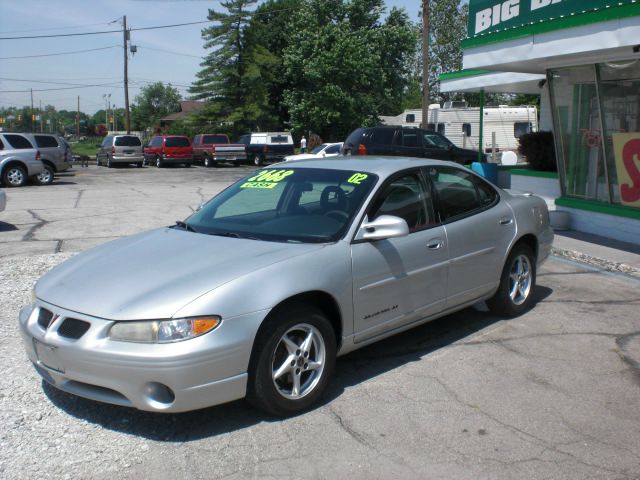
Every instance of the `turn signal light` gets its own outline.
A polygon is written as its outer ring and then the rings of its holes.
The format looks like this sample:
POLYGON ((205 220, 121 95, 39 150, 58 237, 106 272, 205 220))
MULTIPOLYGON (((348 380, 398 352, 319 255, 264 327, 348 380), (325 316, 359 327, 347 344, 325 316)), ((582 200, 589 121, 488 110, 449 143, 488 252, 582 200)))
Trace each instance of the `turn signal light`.
POLYGON ((357 154, 360 155, 367 155, 367 150, 364 144, 359 144, 357 151, 357 154))

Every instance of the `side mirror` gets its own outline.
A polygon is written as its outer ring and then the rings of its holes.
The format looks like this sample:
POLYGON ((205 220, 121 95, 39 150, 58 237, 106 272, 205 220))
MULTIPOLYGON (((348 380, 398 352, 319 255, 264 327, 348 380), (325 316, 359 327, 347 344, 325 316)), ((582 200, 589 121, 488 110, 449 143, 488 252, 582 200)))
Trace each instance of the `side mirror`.
POLYGON ((409 233, 409 228, 407 222, 403 219, 399 217, 388 215, 383 215, 369 222, 367 217, 361 226, 356 236, 356 240, 380 240, 407 236, 409 233))

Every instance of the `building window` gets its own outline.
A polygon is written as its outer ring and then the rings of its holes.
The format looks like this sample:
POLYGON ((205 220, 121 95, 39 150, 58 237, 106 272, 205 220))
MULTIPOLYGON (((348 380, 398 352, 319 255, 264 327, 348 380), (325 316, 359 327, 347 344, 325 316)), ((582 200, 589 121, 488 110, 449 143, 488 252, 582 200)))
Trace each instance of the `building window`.
POLYGON ((407 114, 406 117, 406 123, 415 123, 415 114, 407 114))
POLYGON ((530 122, 515 122, 514 125, 514 136, 515 138, 519 138, 524 135, 532 132, 532 123, 530 122))
POLYGON ((471 136, 471 124, 469 123, 463 123, 462 126, 462 131, 464 135, 464 136, 469 137, 471 136))
POLYGON ((640 61, 634 60, 607 62, 595 65, 550 70, 549 75, 554 111, 555 138, 560 170, 563 178, 563 194, 570 196, 619 204, 640 208, 640 182, 636 164, 628 159, 640 154, 640 61))

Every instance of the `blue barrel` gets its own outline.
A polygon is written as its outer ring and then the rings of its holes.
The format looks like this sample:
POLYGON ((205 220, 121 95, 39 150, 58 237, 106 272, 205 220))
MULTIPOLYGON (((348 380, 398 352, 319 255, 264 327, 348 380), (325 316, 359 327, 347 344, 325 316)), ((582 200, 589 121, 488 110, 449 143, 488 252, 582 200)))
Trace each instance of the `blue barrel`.
POLYGON ((498 165, 494 163, 488 163, 472 162, 472 171, 482 176, 492 183, 497 185, 498 181, 498 165))

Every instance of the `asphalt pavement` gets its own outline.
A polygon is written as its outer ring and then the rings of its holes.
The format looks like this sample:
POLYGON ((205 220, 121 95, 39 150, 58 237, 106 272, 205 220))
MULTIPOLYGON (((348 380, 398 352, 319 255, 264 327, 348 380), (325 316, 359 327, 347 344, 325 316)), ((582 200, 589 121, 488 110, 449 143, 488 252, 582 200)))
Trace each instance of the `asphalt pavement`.
POLYGON ((199 204, 254 167, 140 169, 89 167, 61 176, 50 186, 8 190, 7 211, 0 213, 0 393, 0 477, 5 478, 132 478, 196 478, 509 479, 640 479, 640 314, 640 265, 638 247, 570 232, 557 232, 553 256, 538 273, 535 308, 520 317, 508 320, 491 314, 480 304, 339 358, 335 377, 323 402, 312 411, 289 419, 271 418, 241 401, 185 414, 163 415, 97 403, 66 394, 44 384, 26 359, 18 333, 17 312, 28 301, 31 285, 42 273, 77 252, 106 241, 185 218, 199 204))

